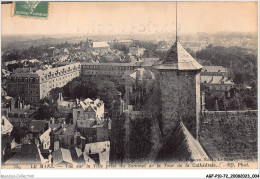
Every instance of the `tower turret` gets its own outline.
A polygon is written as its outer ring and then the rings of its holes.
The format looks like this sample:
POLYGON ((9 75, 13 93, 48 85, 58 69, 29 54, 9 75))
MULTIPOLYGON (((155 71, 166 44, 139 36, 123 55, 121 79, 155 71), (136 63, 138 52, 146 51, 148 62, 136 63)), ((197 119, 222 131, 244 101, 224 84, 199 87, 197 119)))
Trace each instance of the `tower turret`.
POLYGON ((183 121, 192 134, 197 138, 198 132, 198 127, 200 108, 200 72, 202 67, 183 47, 178 38, 177 37, 174 44, 169 50, 165 58, 155 63, 153 67, 159 71, 159 76, 158 78, 160 87, 161 95, 161 110, 162 120, 163 134, 167 135, 168 133, 175 125, 179 120, 183 120, 183 121))

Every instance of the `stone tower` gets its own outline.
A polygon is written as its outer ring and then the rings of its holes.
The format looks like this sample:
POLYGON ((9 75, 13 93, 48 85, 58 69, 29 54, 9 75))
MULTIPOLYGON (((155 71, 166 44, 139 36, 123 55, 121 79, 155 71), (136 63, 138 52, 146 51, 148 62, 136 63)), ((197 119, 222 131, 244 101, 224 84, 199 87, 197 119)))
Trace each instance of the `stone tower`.
POLYGON ((176 123, 180 120, 182 120, 187 128, 193 135, 196 139, 198 136, 198 128, 200 108, 200 72, 202 67, 184 48, 180 42, 178 38, 176 38, 176 42, 174 44, 169 50, 165 58, 159 61, 152 66, 159 71, 158 75, 159 85, 161 96, 161 119, 163 135, 167 136, 170 131, 174 128, 176 123))

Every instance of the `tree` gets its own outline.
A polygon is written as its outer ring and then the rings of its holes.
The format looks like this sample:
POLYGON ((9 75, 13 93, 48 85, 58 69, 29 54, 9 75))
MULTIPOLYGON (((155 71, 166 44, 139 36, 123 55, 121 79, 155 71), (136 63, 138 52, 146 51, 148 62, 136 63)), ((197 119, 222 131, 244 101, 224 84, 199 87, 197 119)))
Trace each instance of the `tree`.
POLYGON ((118 49, 116 50, 122 51, 126 54, 130 53, 129 52, 129 47, 127 45, 120 43, 114 43, 112 47, 114 49, 118 49))
POLYGON ((60 115, 57 107, 58 106, 53 103, 53 98, 49 97, 50 98, 46 97, 40 101, 40 104, 34 116, 35 119, 38 120, 45 120, 43 119, 49 120, 51 117, 58 118, 60 117, 60 115))

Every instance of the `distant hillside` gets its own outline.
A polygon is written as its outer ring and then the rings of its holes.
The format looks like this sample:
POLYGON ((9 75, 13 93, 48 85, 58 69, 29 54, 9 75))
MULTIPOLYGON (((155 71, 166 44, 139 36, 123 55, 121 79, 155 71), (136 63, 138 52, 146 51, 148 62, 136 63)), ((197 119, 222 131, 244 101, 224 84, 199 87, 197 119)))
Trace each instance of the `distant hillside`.
POLYGON ((51 37, 47 38, 36 39, 34 40, 28 39, 26 40, 24 36, 23 38, 19 38, 15 41, 12 40, 12 38, 7 39, 3 38, 2 43, 2 52, 5 52, 10 51, 14 49, 25 49, 30 47, 33 46, 35 47, 48 44, 56 44, 63 43, 67 40, 64 39, 50 38, 51 37))

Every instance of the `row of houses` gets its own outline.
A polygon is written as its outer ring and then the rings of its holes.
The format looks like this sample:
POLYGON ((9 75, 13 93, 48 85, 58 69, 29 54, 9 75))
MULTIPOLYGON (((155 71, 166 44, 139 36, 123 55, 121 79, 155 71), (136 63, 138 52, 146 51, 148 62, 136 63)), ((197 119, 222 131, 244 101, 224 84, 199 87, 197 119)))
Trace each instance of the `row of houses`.
MULTIPOLYGON (((8 76, 6 82, 7 86, 6 91, 9 96, 15 96, 17 95, 22 96, 26 104, 37 104, 39 100, 47 96, 51 90, 58 87, 62 87, 74 78, 81 76, 86 78, 91 77, 95 77, 101 75, 106 76, 123 77, 130 74, 130 73, 139 68, 150 68, 160 59, 156 58, 147 58, 138 61, 134 61, 129 63, 94 63, 90 62, 88 63, 84 62, 80 63, 69 63, 65 62, 57 63, 55 68, 50 68, 43 70, 39 70, 28 68, 17 69, 16 71, 8 76)), ((204 66, 201 72, 201 77, 200 81, 201 85, 207 86, 212 91, 217 91, 224 92, 229 91, 233 86, 234 88, 234 83, 231 78, 228 77, 228 70, 220 66, 204 66)))
MULTIPOLYGON (((17 118, 17 121, 13 120, 10 112, 6 116, 2 114, 2 129, 1 133, 2 137, 2 162, 5 166, 17 164, 21 165, 36 164, 48 164, 54 167, 61 167, 65 165, 90 164, 106 164, 109 160, 110 140, 111 120, 104 118, 104 102, 98 99, 94 100, 88 99, 81 101, 76 101, 72 108, 73 116, 75 118, 72 123, 66 123, 65 120, 61 120, 52 118, 49 120, 36 120, 33 118, 22 125, 17 125, 17 122, 20 118, 20 123, 23 122, 24 116, 19 114, 25 114, 26 109, 19 109, 19 112, 23 110, 24 113, 14 113, 13 118, 17 118), (30 155, 25 155, 25 151, 30 151, 30 155), (80 112, 80 116, 76 115, 80 112)), ((17 109, 12 109, 9 111, 18 111, 17 109)))

